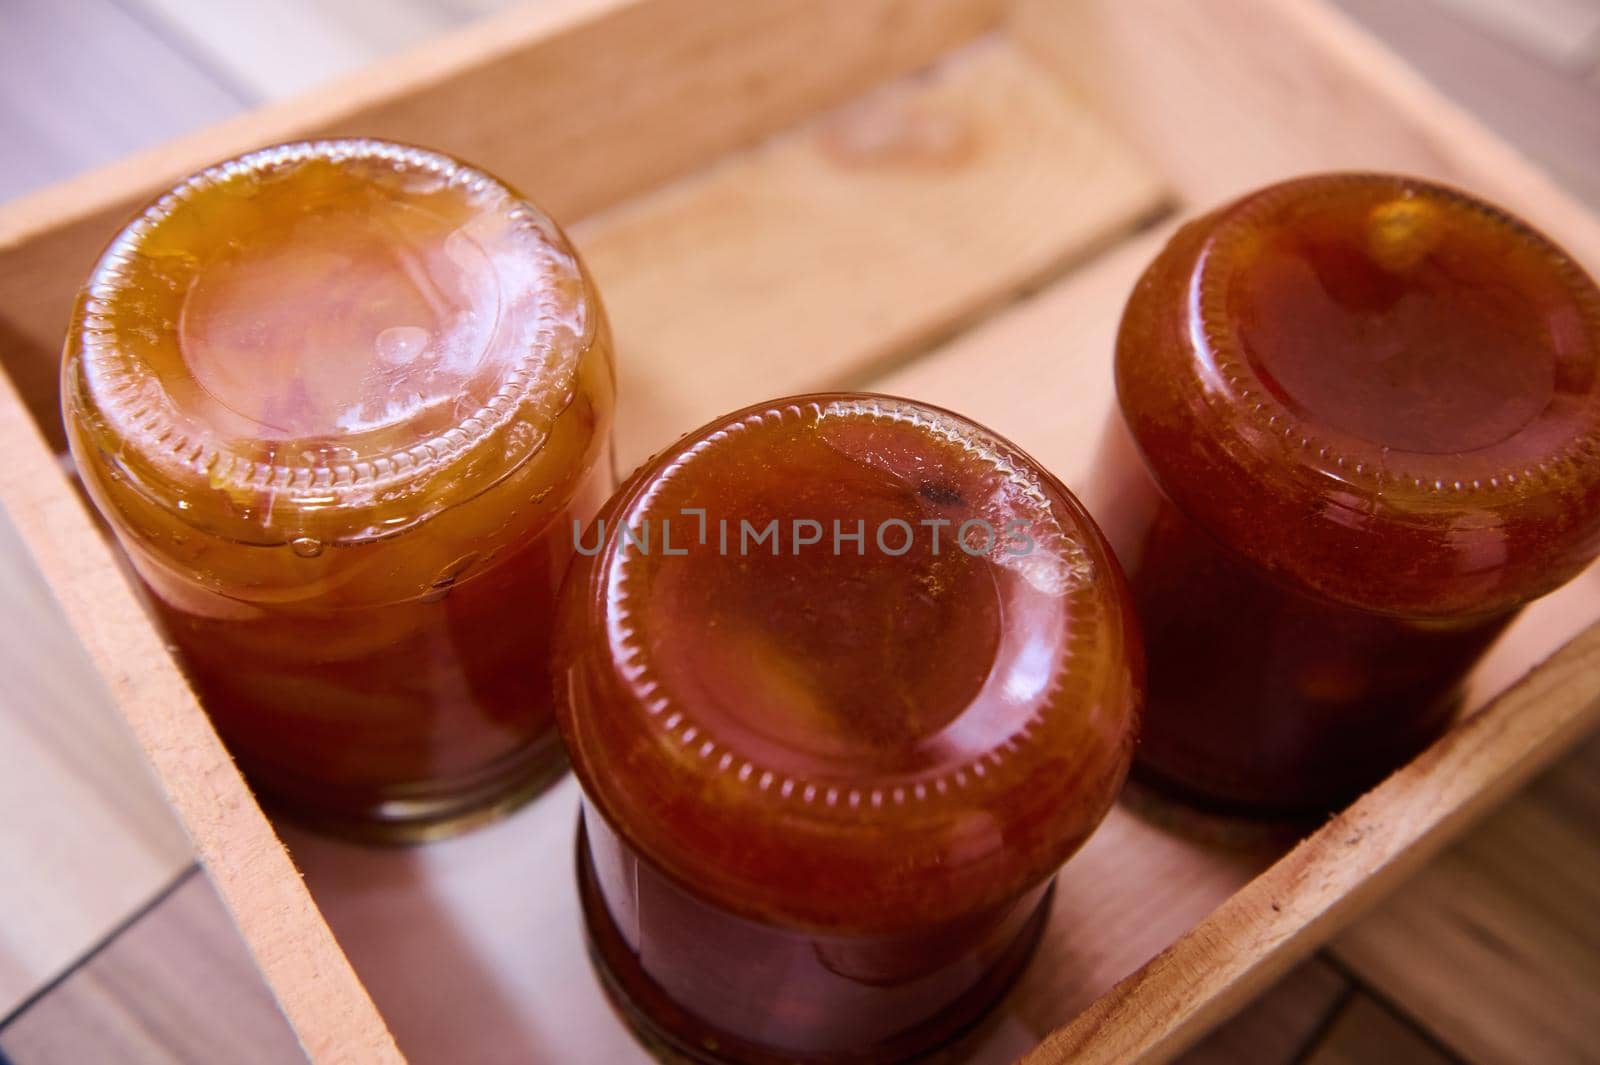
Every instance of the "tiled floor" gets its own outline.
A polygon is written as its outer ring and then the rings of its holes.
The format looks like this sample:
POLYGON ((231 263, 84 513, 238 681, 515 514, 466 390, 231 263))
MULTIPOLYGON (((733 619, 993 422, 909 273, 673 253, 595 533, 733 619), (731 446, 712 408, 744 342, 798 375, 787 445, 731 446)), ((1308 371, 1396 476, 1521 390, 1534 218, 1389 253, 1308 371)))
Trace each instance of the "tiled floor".
POLYGON ((159 1065, 176 1062, 236 1065, 287 1065, 305 1060, 295 1038, 234 932, 229 916, 198 866, 192 865, 109 933, 101 944, 56 982, 47 985, 0 1027, 0 1053, 18 1065, 81 1065, 92 1063, 159 1065))
MULTIPOLYGON (((1379 910, 1188 1055, 1188 1065, 1285 1065, 1289 1063, 1600 1062, 1600 752, 1598 741, 1588 745, 1444 856, 1379 910)), ((299 1055, 202 877, 189 873, 188 856, 114 725, 83 724, 100 761, 69 761, 58 767, 81 795, 65 815, 83 831, 47 833, 60 847, 20 868, 6 862, 0 899, 0 1063, 299 1061, 299 1055), (144 845, 120 856, 93 845, 104 819, 133 818, 144 845), (122 891, 32 898, 51 860, 64 878, 122 891)), ((0 199, 9 198, 265 100, 303 89, 501 5, 501 0, 285 0, 275 4, 197 0, 0 0, 0 199)), ((1482 118, 1600 210, 1600 0, 1337 0, 1482 118)), ((48 707, 52 698, 92 707, 94 696, 69 692, 71 648, 50 650, 47 628, 0 633, 4 661, 43 661, 53 667, 10 671, 14 706, 48 707)), ((14 810, 38 801, 6 798, 26 780, 22 751, 67 749, 35 729, 17 742, 0 743, 0 797, 14 810)), ((29 588, 27 565, 0 540, 0 565, 15 588, 29 588)), ((0 835, 0 853, 22 852, 22 835, 0 835)))

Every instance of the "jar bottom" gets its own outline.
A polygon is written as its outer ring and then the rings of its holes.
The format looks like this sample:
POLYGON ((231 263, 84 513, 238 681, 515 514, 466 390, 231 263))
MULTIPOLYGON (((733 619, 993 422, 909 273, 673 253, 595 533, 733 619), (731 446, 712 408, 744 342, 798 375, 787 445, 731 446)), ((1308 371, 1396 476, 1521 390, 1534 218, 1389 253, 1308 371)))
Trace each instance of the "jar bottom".
POLYGON ((535 743, 493 764, 467 781, 334 795, 316 782, 290 780, 275 772, 263 771, 240 758, 241 769, 265 810, 275 817, 281 817, 318 834, 363 844, 408 845, 425 843, 458 835, 506 816, 535 799, 564 776, 569 766, 559 735, 552 731, 535 743))
POLYGON ((756 1045, 720 1032, 673 1002, 644 970, 614 924, 596 881, 585 827, 580 814, 576 843, 576 872, 590 960, 609 1003, 645 1049, 664 1065, 933 1065, 965 1059, 994 1016, 994 1008, 1016 982, 1036 951, 1049 915, 1055 889, 1054 881, 1045 889, 1035 909, 1002 955, 974 986, 925 1025, 892 1041, 858 1053, 807 1056, 756 1045))

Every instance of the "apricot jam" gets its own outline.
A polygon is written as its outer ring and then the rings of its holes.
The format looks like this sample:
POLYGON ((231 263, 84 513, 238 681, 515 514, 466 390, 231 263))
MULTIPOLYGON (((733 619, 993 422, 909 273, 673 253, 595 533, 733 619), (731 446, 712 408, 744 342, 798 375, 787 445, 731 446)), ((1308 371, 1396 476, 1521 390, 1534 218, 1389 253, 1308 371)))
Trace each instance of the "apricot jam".
POLYGON ((1150 703, 1135 775, 1190 802, 1254 814, 1313 815, 1343 805, 1427 745, 1449 724, 1464 675, 1522 605, 1571 578, 1600 551, 1600 291, 1565 252, 1507 213, 1457 191, 1410 178, 1377 174, 1336 174, 1299 179, 1253 193, 1182 228, 1147 270, 1128 304, 1117 344, 1115 376, 1128 437, 1114 429, 1102 470, 1119 495, 1108 530, 1129 573, 1150 656, 1150 703))
POLYGON ((121 541, 219 733, 264 799, 323 828, 377 838, 418 838, 454 828, 525 799, 562 764, 547 661, 554 599, 572 547, 568 521, 591 516, 611 487, 607 444, 614 392, 609 336, 601 306, 569 243, 548 218, 489 175, 433 152, 374 141, 329 141, 272 147, 200 172, 151 204, 110 244, 82 291, 65 347, 62 406, 82 483, 121 541))
POLYGON ((604 508, 566 579, 557 652, 561 728, 586 797, 578 853, 581 892, 595 963, 612 998, 651 1045, 698 1062, 883 1062, 923 1053, 973 1024, 1019 974, 1044 924, 1053 875, 1107 813, 1129 767, 1143 667, 1130 604, 1116 561, 1086 512, 1055 479, 1007 442, 954 414, 883 396, 836 394, 796 397, 736 412, 689 435, 636 473, 604 508))

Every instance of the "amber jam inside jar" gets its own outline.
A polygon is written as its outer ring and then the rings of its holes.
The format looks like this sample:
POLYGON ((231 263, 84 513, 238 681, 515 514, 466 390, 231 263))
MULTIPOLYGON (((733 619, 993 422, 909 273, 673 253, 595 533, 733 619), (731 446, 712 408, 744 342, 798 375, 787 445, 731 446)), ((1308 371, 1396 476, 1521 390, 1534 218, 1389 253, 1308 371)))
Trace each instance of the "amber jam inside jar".
POLYGON ((611 487, 607 441, 614 394, 609 335, 599 300, 566 239, 548 218, 490 176, 437 153, 374 141, 328 141, 269 148, 196 174, 150 205, 110 244, 82 292, 66 346, 62 386, 65 423, 85 487, 126 548, 208 712, 254 786, 271 802, 324 828, 379 838, 416 838, 455 828, 526 798, 562 764, 547 663, 553 602, 572 547, 569 519, 590 517, 611 487))
POLYGON ((1146 272, 1130 300, 1118 339, 1116 373, 1126 436, 1115 427, 1101 469, 1116 496, 1108 529, 1132 582, 1150 656, 1150 704, 1136 772, 1141 778, 1191 801, 1254 814, 1312 815, 1344 804, 1425 746, 1449 723, 1466 672, 1522 605, 1573 577, 1600 550, 1600 290, 1563 251, 1516 219, 1460 192, 1410 178, 1370 173, 1306 177, 1257 192, 1183 227, 1146 272))
POLYGON ((578 871, 594 957, 609 992, 650 1043, 687 1059, 711 1062, 879 1062, 929 1050, 972 1024, 1020 972, 1044 922, 1051 877, 1107 813, 1128 767, 1143 670, 1126 587, 1109 548, 1082 507, 1056 480, 1007 442, 950 413, 883 396, 838 394, 799 397, 742 410, 689 435, 636 473, 605 507, 562 591, 560 724, 586 797, 578 871))

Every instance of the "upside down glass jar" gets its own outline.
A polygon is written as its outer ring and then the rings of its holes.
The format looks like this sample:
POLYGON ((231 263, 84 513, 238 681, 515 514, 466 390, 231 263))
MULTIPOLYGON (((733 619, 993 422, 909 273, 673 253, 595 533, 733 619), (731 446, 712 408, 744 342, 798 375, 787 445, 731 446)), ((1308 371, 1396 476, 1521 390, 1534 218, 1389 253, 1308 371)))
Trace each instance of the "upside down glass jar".
POLYGON ((1463 676, 1524 604, 1572 578, 1600 548, 1600 291, 1567 254, 1513 216, 1460 192, 1410 177, 1331 173, 1259 190, 1182 228, 1148 268, 1128 303, 1117 344, 1116 377, 1123 424, 1113 424, 1101 465, 1105 525, 1131 580, 1149 653, 1150 699, 1135 775, 1188 804, 1253 816, 1311 817, 1343 805, 1422 749, 1446 727, 1459 701, 1463 676))
POLYGON ((611 499, 580 548, 563 591, 557 653, 561 727, 585 797, 576 864, 593 959, 609 994, 647 1043, 670 1056, 703 1062, 888 1062, 920 1054, 971 1026, 1018 975, 1042 930, 1055 873, 1106 814, 1128 770, 1143 676, 1139 644, 1124 583, 1109 548, 1080 504, 1052 477, 1006 441, 951 413, 879 395, 800 396, 736 412, 690 434, 642 468, 611 499))
POLYGON ((489 175, 433 151, 362 139, 292 144, 256 152, 198 173, 149 205, 109 246, 81 293, 66 345, 61 391, 69 441, 86 489, 125 549, 217 729, 264 800, 323 829, 379 839, 416 839, 455 829, 526 799, 562 766, 547 660, 554 598, 573 546, 566 522, 591 516, 611 487, 608 440, 614 393, 609 334, 597 295, 567 240, 546 216, 489 175))

